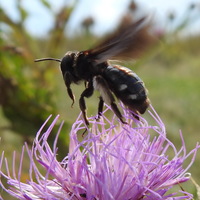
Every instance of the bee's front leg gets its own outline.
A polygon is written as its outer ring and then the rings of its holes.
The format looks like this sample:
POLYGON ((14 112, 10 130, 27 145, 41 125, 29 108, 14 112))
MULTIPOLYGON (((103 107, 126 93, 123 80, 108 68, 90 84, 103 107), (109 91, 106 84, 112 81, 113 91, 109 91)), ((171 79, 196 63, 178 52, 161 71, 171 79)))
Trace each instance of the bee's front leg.
POLYGON ((66 72, 63 77, 65 82, 66 88, 67 86, 67 91, 69 96, 72 100, 72 102, 71 106, 72 108, 75 101, 75 97, 72 91, 70 86, 71 84, 70 74, 67 72, 66 72))

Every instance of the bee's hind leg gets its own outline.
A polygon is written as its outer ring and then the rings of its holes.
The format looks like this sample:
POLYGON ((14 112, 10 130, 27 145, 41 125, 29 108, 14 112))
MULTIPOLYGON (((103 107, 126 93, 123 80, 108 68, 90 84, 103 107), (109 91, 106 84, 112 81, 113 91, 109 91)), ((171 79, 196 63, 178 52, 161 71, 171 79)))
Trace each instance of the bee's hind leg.
POLYGON ((104 103, 103 99, 100 95, 99 99, 98 110, 98 114, 96 119, 99 120, 102 115, 104 103))
POLYGON ((110 105, 113 111, 120 120, 122 123, 126 124, 126 123, 123 119, 123 117, 115 102, 115 99, 111 91, 110 90, 108 85, 106 81, 102 76, 99 75, 94 77, 93 82, 94 88, 99 91, 101 96, 100 99, 98 111, 98 113, 99 117, 102 114, 99 115, 100 112, 101 114, 102 113, 103 109, 103 104, 104 102, 109 105, 110 105))

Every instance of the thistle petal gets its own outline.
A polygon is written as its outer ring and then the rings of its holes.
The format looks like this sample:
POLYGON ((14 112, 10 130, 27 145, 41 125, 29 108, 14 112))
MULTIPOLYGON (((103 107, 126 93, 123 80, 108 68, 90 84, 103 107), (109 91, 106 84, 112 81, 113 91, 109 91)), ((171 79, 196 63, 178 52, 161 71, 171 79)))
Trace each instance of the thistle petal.
MULTIPOLYGON (((69 199, 73 200, 78 199, 108 200, 165 199, 169 200, 176 199, 192 199, 192 195, 184 191, 177 191, 177 193, 170 193, 170 189, 174 186, 187 181, 190 179, 190 175, 187 171, 194 161, 197 151, 200 147, 199 144, 190 152, 187 155, 182 133, 180 133, 182 144, 181 150, 177 150, 175 146, 167 137, 165 126, 151 105, 151 110, 149 113, 156 125, 149 125, 145 119, 141 118, 140 122, 136 122, 130 111, 123 108, 127 124, 121 124, 115 116, 110 120, 104 116, 101 120, 97 121, 93 118, 89 119, 92 128, 85 127, 80 115, 72 127, 70 134, 70 139, 69 152, 63 160, 59 162, 56 157, 59 152, 56 144, 62 124, 57 134, 53 148, 50 147, 47 140, 59 116, 56 117, 46 132, 42 132, 46 122, 38 132, 35 139, 32 149, 29 149, 27 144, 23 146, 18 173, 15 172, 15 165, 16 161, 14 153, 13 160, 13 170, 9 170, 7 161, 2 152, 0 163, 0 168, 5 162, 6 172, 0 170, 0 174, 7 180, 8 188, 1 183, 2 188, 8 193, 16 198, 24 200, 39 199, 64 200, 69 199), (29 180, 25 183, 21 181, 23 160, 25 150, 27 151, 30 161, 29 180), (190 163, 184 170, 183 164, 189 156, 193 156, 190 163), (79 139, 78 134, 88 128, 82 140, 79 139), (170 158, 168 151, 169 149, 174 151, 174 157, 170 158), (39 169, 42 166, 44 169, 42 173, 39 169)), ((106 112, 111 108, 107 107, 106 112)))

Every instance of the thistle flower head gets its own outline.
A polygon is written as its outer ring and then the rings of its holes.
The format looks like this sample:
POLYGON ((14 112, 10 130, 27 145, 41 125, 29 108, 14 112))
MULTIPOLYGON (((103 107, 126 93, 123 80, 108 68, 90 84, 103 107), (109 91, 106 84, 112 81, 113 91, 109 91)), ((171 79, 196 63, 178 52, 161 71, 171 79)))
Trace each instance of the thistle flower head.
MULTIPOLYGON (((141 118, 141 122, 136 122, 128 110, 124 110, 124 115, 128 124, 124 125, 114 116, 111 121, 103 115, 103 119, 97 122, 95 118, 90 118, 90 125, 83 137, 81 135, 86 129, 80 115, 72 127, 70 134, 70 139, 69 152, 56 146, 60 130, 59 130, 52 148, 49 145, 47 139, 57 120, 58 115, 54 120, 46 132, 43 132, 44 124, 38 132, 31 150, 25 143, 23 148, 18 173, 15 172, 15 153, 14 156, 12 170, 9 170, 7 161, 2 153, 0 167, 5 163, 7 172, 0 172, 3 177, 7 180, 8 188, 1 183, 2 188, 7 192, 18 199, 29 200, 35 199, 56 200, 86 200, 138 200, 143 199, 147 200, 158 199, 192 199, 192 195, 184 191, 179 191, 176 193, 169 192, 173 186, 189 180, 190 175, 187 171, 194 161, 197 150, 200 146, 197 145, 192 151, 187 154, 183 138, 181 134, 182 146, 179 152, 172 142, 167 139, 165 127, 161 120, 151 106, 150 116, 156 124, 155 126, 149 125, 146 120, 141 118), (23 156, 25 149, 28 153, 30 161, 29 178, 25 183, 21 179, 22 171, 23 156), (60 163, 56 157, 59 151, 66 151, 66 156, 60 163), (183 168, 183 163, 190 155, 192 158, 190 164, 185 168, 183 168), (174 153, 174 157, 170 158, 167 151, 171 148, 174 153), (39 164, 45 169, 40 171, 39 164)), ((106 112, 111 108, 107 107, 106 112)))

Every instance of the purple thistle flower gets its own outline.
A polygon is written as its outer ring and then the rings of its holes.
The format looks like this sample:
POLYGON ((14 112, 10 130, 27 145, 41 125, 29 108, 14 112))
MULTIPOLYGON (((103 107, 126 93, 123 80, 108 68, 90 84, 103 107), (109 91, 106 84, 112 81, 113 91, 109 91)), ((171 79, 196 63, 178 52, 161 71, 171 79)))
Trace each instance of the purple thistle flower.
MULTIPOLYGON (((0 170, 0 174, 7 180, 8 188, 0 182, 1 187, 9 194, 19 199, 26 200, 38 199, 53 200, 121 200, 138 200, 142 199, 149 200, 165 199, 169 200, 192 199, 192 195, 184 191, 179 191, 171 194, 170 190, 173 186, 188 181, 191 175, 187 172, 189 168, 194 162, 197 151, 200 147, 198 144, 192 151, 187 154, 183 138, 181 132, 182 148, 178 151, 174 145, 167 139, 165 127, 161 120, 152 107, 149 112, 151 117, 157 125, 155 126, 149 125, 145 119, 141 118, 141 122, 135 121, 129 110, 123 109, 125 118, 128 123, 127 125, 121 124, 115 116, 110 120, 103 115, 102 119, 98 121, 94 118, 90 118, 90 127, 82 138, 78 136, 85 132, 86 128, 82 120, 80 115, 72 127, 70 134, 70 139, 69 152, 64 159, 60 162, 56 159, 56 155, 63 150, 56 146, 61 126, 55 139, 54 146, 50 147, 47 140, 59 116, 56 117, 46 132, 42 133, 42 131, 49 118, 47 120, 38 132, 35 139, 32 149, 28 148, 27 144, 23 145, 19 168, 17 174, 15 171, 16 157, 14 152, 12 170, 9 169, 8 164, 3 152, 1 156, 0 167, 5 163, 6 172, 0 170), (30 160, 29 178, 26 183, 21 181, 23 158, 26 149, 30 160), (184 170, 183 163, 190 156, 192 156, 190 163, 184 170), (169 158, 167 152, 171 148, 174 153, 174 158, 169 158), (45 170, 40 171, 41 165, 45 170)), ((104 113, 111 109, 107 107, 104 113)))

